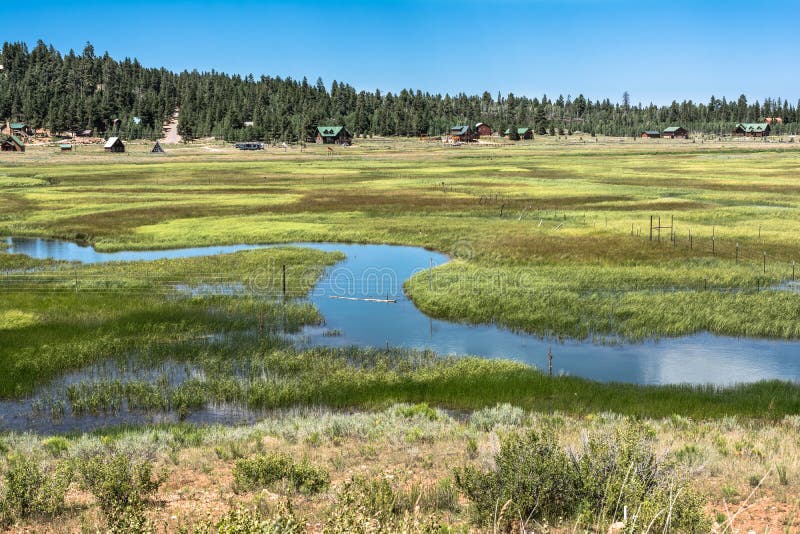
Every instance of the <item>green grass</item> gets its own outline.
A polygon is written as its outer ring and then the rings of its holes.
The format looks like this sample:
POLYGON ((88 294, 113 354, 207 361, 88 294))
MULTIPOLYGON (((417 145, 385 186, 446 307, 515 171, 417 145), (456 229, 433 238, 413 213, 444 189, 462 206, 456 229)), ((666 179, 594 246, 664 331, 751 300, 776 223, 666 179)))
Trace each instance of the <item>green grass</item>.
POLYGON ((524 363, 468 357, 440 357, 432 354, 395 350, 317 348, 303 351, 277 346, 270 341, 260 343, 242 341, 233 344, 196 347, 190 361, 204 371, 202 378, 189 379, 177 385, 170 385, 166 379, 154 381, 88 380, 70 387, 68 395, 78 415, 88 413, 113 413, 125 400, 133 409, 157 411, 176 410, 183 412, 201 409, 210 404, 235 404, 258 410, 306 406, 324 406, 337 409, 378 409, 397 402, 426 403, 458 410, 475 410, 506 402, 529 410, 561 412, 582 415, 601 412, 611 412, 637 417, 662 418, 678 414, 696 419, 715 419, 734 416, 756 419, 779 419, 800 411, 800 386, 778 381, 728 387, 676 385, 656 386, 595 382, 575 377, 549 377, 524 363))
POLYGON ((341 254, 302 249, 269 249, 221 256, 152 262, 119 263, 59 268, 36 274, 37 282, 4 290, 0 306, 0 397, 18 396, 31 392, 35 386, 63 373, 98 361, 135 355, 142 360, 160 361, 171 354, 177 354, 205 341, 208 335, 256 331, 261 323, 264 335, 284 330, 294 331, 304 324, 317 324, 321 319, 316 309, 308 303, 293 300, 306 294, 316 281, 323 268, 341 259, 341 254), (240 296, 212 296, 196 297, 174 290, 177 284, 193 287, 200 283, 232 283, 243 282, 246 293, 240 296), (288 303, 282 306, 274 300, 282 293, 280 271, 283 264, 291 265, 287 275, 288 303))
MULTIPOLYGON (((800 243, 795 239, 800 223, 800 189, 794 180, 800 166, 794 145, 755 144, 588 144, 572 139, 567 143, 545 142, 513 147, 449 150, 429 143, 368 141, 329 158, 315 146, 303 153, 208 154, 197 148, 178 148, 168 157, 155 160, 137 152, 114 159, 91 153, 67 160, 43 153, 8 168, 0 188, 0 235, 31 235, 89 239, 101 250, 162 248, 232 243, 327 241, 409 244, 422 246, 460 256, 465 261, 442 269, 438 294, 424 291, 423 275, 407 287, 422 309, 439 317, 476 322, 492 321, 524 331, 579 337, 597 335, 635 338, 679 335, 699 331, 762 337, 797 338, 796 307, 784 294, 755 294, 755 288, 792 277, 792 261, 800 261, 800 243), (525 281, 507 292, 482 279, 465 288, 446 282, 448 276, 470 277, 477 273, 525 281), (665 229, 661 243, 648 240, 650 215, 666 224, 674 216, 677 238, 673 246, 665 229), (737 289, 737 295, 710 295, 696 290, 708 287, 737 289), (543 317, 537 311, 547 303, 557 310, 543 317)), ((22 263, 0 256, 0 264, 22 263)))

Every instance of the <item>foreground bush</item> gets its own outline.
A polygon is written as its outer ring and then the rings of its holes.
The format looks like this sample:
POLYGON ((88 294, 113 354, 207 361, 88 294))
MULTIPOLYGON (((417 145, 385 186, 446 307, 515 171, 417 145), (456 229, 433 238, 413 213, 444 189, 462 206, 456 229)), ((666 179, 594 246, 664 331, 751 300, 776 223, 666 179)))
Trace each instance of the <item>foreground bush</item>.
POLYGON ((144 525, 144 510, 148 500, 154 495, 165 480, 165 476, 153 476, 153 463, 148 460, 135 460, 124 454, 117 453, 112 455, 99 455, 78 462, 78 468, 81 476, 83 487, 92 493, 112 530, 131 531, 131 525, 144 525))
POLYGON ((234 488, 237 492, 268 487, 280 481, 285 480, 291 483, 296 490, 306 494, 315 494, 325 490, 329 486, 330 476, 327 470, 322 467, 311 464, 306 461, 296 463, 290 456, 280 453, 271 453, 250 458, 238 460, 233 469, 234 483, 234 488))
POLYGON ((58 514, 63 510, 66 493, 72 479, 72 470, 68 463, 62 463, 53 471, 48 473, 35 458, 19 455, 14 455, 9 458, 8 469, 5 474, 2 500, 0 506, 3 521, 7 522, 34 517, 52 517, 58 514))
POLYGON ((560 446, 552 429, 509 434, 503 438, 492 468, 484 470, 469 465, 455 471, 456 483, 472 503, 473 520, 480 525, 494 525, 504 529, 533 520, 552 524, 567 520, 589 527, 603 525, 621 519, 627 509, 629 530, 699 532, 709 528, 702 513, 702 501, 688 487, 671 464, 657 458, 650 437, 642 427, 628 426, 611 434, 595 435, 585 440, 583 450, 576 453, 560 446))

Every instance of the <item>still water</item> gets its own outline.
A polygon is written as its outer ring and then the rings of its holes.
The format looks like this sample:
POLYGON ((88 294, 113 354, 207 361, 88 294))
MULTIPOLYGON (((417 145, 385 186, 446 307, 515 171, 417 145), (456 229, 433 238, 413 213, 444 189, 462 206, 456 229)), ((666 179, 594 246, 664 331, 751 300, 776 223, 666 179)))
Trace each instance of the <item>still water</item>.
MULTIPOLYGON (((415 273, 446 263, 448 256, 416 247, 325 243, 291 243, 290 245, 345 253, 346 260, 328 269, 309 296, 325 318, 325 327, 308 327, 296 338, 299 345, 357 345, 381 347, 387 345, 433 350, 443 354, 466 354, 492 358, 514 358, 547 370, 547 350, 552 350, 554 372, 600 380, 645 384, 669 384, 684 383, 726 385, 770 379, 795 380, 800 379, 800 341, 759 340, 702 334, 644 342, 603 345, 585 341, 558 341, 515 332, 492 325, 470 325, 430 318, 418 310, 403 293, 403 282, 415 273), (332 298, 390 300, 394 303, 332 298), (324 335, 332 331, 341 332, 336 336, 324 335)), ((7 238, 9 252, 25 254, 35 258, 97 263, 115 261, 142 261, 206 256, 287 245, 232 245, 156 251, 130 251, 106 253, 65 241, 23 238, 7 238)))

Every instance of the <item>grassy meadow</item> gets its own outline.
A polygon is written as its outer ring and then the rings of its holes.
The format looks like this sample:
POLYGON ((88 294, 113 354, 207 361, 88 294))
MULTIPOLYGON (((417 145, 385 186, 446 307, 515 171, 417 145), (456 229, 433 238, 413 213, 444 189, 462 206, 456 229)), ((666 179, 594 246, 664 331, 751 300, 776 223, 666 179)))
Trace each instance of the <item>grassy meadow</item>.
MULTIPOLYGON (((50 399, 37 404, 37 417, 58 419, 135 411, 167 416, 237 406, 256 414, 261 422, 244 426, 169 424, 52 436, 6 432, 0 436, 0 526, 31 531, 332 532, 606 531, 627 507, 643 531, 730 532, 744 528, 788 532, 797 530, 800 387, 777 381, 729 387, 608 385, 568 376, 550 377, 522 363, 394 349, 296 348, 281 335, 324 320, 304 297, 325 269, 343 258, 340 254, 285 247, 200 258, 88 265, 32 259, 4 252, 0 239, 0 400, 23 399, 68 373, 111 361, 120 368, 153 368, 156 378, 125 379, 115 374, 79 378, 63 387, 66 404, 50 399), (166 371, 175 362, 192 371, 185 380, 173 381, 166 371), (550 473, 560 484, 525 477, 533 472, 550 473), (287 295, 282 295, 281 265, 289 265, 287 295)), ((148 154, 149 144, 131 142, 125 154, 107 154, 93 146, 62 155, 52 147, 30 146, 24 154, 0 154, 0 236, 53 237, 91 243, 102 252, 229 244, 322 241, 415 245, 447 253, 454 261, 409 279, 405 288, 418 307, 431 316, 476 323, 491 322, 543 336, 634 341, 706 331, 733 336, 798 339, 800 303, 791 288, 800 227, 800 147, 783 139, 669 142, 571 137, 516 144, 452 147, 415 140, 366 139, 349 148, 306 147, 243 153, 215 141, 168 147, 165 155, 148 154), (675 227, 649 238, 650 218, 675 227)))
POLYGON ((55 154, 51 148, 32 148, 22 156, 4 156, 0 177, 0 235, 50 236, 91 241, 99 250, 145 249, 220 244, 304 241, 331 241, 419 245, 462 259, 439 270, 435 291, 428 291, 424 273, 406 288, 423 310, 438 317, 479 322, 490 320, 536 334, 577 337, 614 336, 635 339, 708 331, 721 334, 781 338, 797 338, 797 304, 783 293, 759 291, 791 279, 800 251, 797 235, 800 187, 794 182, 800 163, 794 143, 733 141, 663 142, 572 138, 505 146, 445 148, 433 142, 367 140, 329 155, 322 147, 273 149, 253 154, 233 153, 229 147, 213 143, 171 147, 166 155, 146 154, 146 145, 132 145, 126 154, 110 155, 81 146, 75 154, 55 154), (674 219, 674 230, 662 229, 660 240, 649 240, 651 215, 665 227, 674 219))

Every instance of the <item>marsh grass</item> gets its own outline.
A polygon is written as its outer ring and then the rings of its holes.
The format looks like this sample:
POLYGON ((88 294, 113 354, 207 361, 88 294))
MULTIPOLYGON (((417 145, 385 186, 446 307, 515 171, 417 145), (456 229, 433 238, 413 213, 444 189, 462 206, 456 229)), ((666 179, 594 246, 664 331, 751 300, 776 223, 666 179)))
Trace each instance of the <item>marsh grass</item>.
MULTIPOLYGON (((300 350, 289 347, 260 347, 256 344, 241 343, 238 347, 209 345, 192 360, 203 372, 203 376, 173 383, 165 379, 154 384, 141 381, 86 381, 70 387, 70 399, 76 414, 113 412, 124 405, 131 409, 155 411, 193 411, 215 404, 243 406, 256 411, 297 406, 325 406, 338 409, 361 408, 380 408, 395 402, 416 403, 403 414, 414 419, 436 418, 440 415, 428 406, 440 406, 457 410, 493 409, 487 412, 479 411, 474 422, 479 429, 503 424, 512 426, 520 420, 520 414, 511 408, 491 408, 501 402, 531 410, 587 414, 607 411, 639 417, 668 417, 674 414, 692 418, 722 418, 734 415, 752 418, 779 419, 800 410, 800 386, 786 382, 774 381, 727 387, 678 385, 656 386, 595 382, 573 377, 548 377, 536 369, 519 362, 468 357, 441 357, 429 352, 415 352, 402 349, 384 350, 353 348, 319 348, 300 350)), ((406 439, 425 439, 412 433, 406 439)))
MULTIPOLYGON (((792 261, 800 261, 800 250, 796 238, 800 191, 793 179, 797 169, 795 148, 737 143, 646 147, 639 144, 543 142, 523 146, 454 151, 408 141, 375 140, 335 158, 322 158, 319 152, 253 155, 204 155, 188 146, 169 160, 140 160, 140 153, 121 163, 108 163, 91 153, 69 162, 40 156, 9 168, 6 181, 0 184, 0 200, 15 215, 0 222, 0 235, 32 235, 87 239, 102 250, 141 249, 232 243, 332 241, 419 245, 457 255, 467 242, 468 258, 437 271, 440 292, 427 294, 423 276, 413 279, 407 290, 426 312, 448 319, 499 324, 537 334, 584 338, 618 336, 635 339, 703 332, 761 337, 798 338, 794 300, 774 292, 758 294, 756 289, 791 278, 792 261), (650 242, 646 235, 650 216, 675 217, 677 241, 650 242), (497 287, 490 279, 509 280, 525 279, 525 284, 497 287), (473 280, 466 290, 450 278, 473 280), (762 272, 762 253, 769 257, 767 272, 762 272), (735 244, 740 244, 740 263, 735 262, 735 244), (712 254, 711 235, 717 246, 712 254)), ((117 266, 86 270, 85 290, 148 289, 138 278, 117 266)), ((149 275, 152 283, 177 277, 187 263, 158 264, 149 275)), ((0 254, 0 268, 54 267, 0 254)))

